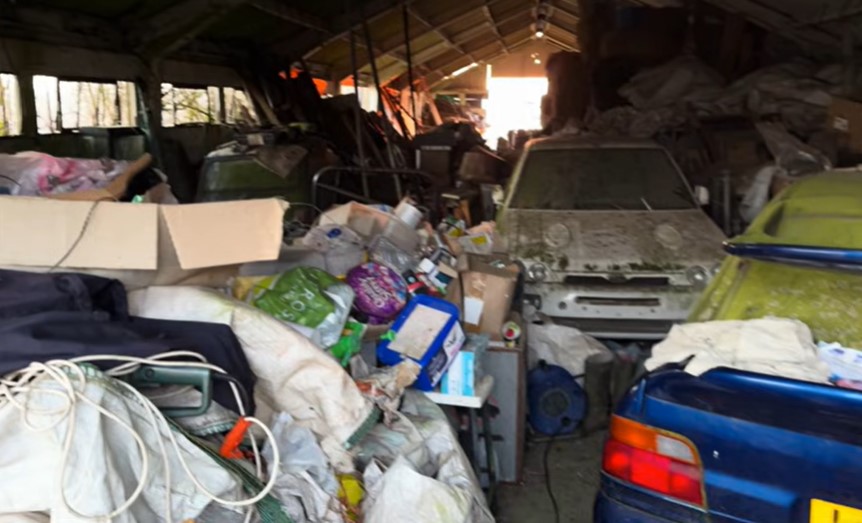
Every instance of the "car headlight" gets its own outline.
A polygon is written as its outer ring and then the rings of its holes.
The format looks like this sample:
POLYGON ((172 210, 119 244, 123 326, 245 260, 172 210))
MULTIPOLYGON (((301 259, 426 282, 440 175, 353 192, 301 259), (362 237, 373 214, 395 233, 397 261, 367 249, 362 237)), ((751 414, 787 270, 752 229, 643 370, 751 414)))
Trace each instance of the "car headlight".
POLYGON ((537 263, 530 266, 528 270, 527 275, 531 281, 535 282, 539 282, 543 281, 547 279, 548 273, 547 269, 542 263, 537 263))
POLYGON ((699 287, 705 286, 711 280, 711 275, 709 271, 703 267, 699 266, 692 266, 687 269, 685 273, 687 280, 693 285, 699 287))

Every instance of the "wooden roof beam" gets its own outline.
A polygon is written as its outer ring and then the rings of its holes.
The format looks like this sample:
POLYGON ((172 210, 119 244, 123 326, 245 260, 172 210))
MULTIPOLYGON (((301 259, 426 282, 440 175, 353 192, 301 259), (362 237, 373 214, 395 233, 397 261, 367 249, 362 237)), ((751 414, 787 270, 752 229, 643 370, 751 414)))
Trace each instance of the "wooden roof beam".
POLYGON ((294 24, 302 26, 327 35, 333 33, 325 20, 319 18, 296 9, 279 0, 251 0, 250 5, 258 10, 294 24))
POLYGON ((135 24, 136 29, 129 32, 129 38, 136 52, 148 59, 157 59, 172 53, 187 44, 212 24, 248 0, 185 0, 174 4, 144 20, 135 24))
POLYGON ((455 42, 440 29, 441 26, 434 25, 412 7, 408 7, 408 10, 411 15, 425 25, 442 40, 448 45, 465 56, 471 59, 474 63, 478 63, 474 57, 460 45, 455 42))
POLYGON ((495 35, 503 47, 506 53, 510 52, 508 46, 503 38, 493 14, 490 8, 488 0, 486 0, 485 4, 482 6, 482 10, 487 20, 489 21, 495 35))

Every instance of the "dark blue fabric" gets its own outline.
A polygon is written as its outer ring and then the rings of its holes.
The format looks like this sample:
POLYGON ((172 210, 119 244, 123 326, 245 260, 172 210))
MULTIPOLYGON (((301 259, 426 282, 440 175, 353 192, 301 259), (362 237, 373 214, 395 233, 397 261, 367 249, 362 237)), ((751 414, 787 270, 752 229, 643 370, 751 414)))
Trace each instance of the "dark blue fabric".
POLYGON ((114 318, 121 319, 128 319, 128 309, 125 290, 122 284, 116 280, 81 274, 65 273, 34 273, 6 270, 0 270, 0 319, 20 317, 41 312, 56 311, 104 311, 114 318))
MULTIPOLYGON (((0 376, 28 366, 31 362, 73 358, 87 355, 112 354, 145 358, 169 351, 184 350, 199 353, 211 363, 223 369, 241 384, 253 410, 253 388, 255 379, 240 344, 229 326, 212 323, 143 319, 128 316, 125 290, 119 282, 91 276, 72 274, 57 275, 0 271, 0 376)), ((227 383, 218 380, 214 385, 213 394, 215 401, 230 409, 236 409, 236 401, 227 383)), ((116 363, 105 362, 96 364, 103 369, 113 367, 116 363)))

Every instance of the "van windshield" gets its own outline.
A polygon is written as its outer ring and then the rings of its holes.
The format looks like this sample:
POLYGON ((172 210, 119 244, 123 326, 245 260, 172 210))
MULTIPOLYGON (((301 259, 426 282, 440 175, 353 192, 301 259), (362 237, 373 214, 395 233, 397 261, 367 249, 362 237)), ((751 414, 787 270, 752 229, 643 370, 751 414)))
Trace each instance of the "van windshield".
POLYGON ((663 150, 652 148, 572 148, 568 149, 538 149, 529 151, 509 207, 523 209, 560 210, 672 210, 697 208, 693 198, 681 175, 663 150))

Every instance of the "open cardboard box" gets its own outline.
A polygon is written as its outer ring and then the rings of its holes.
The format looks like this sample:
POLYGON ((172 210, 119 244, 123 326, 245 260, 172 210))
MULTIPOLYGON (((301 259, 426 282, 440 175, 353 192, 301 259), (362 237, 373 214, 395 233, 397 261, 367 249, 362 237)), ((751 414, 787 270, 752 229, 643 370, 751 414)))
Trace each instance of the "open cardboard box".
POLYGON ((518 266, 506 255, 486 255, 464 254, 458 258, 457 269, 459 273, 458 279, 450 284, 447 295, 447 300, 459 306, 462 320, 466 332, 473 333, 488 334, 493 341, 502 341, 502 327, 509 316, 520 270, 518 266))
POLYGON ((213 286, 224 286, 242 263, 277 260, 282 241, 284 213, 288 206, 285 201, 270 199, 179 205, 137 204, 106 201, 71 201, 42 198, 9 196, 0 198, 0 266, 11 269, 37 271, 60 270, 90 273, 118 279, 131 289, 152 285, 191 284, 213 286))

